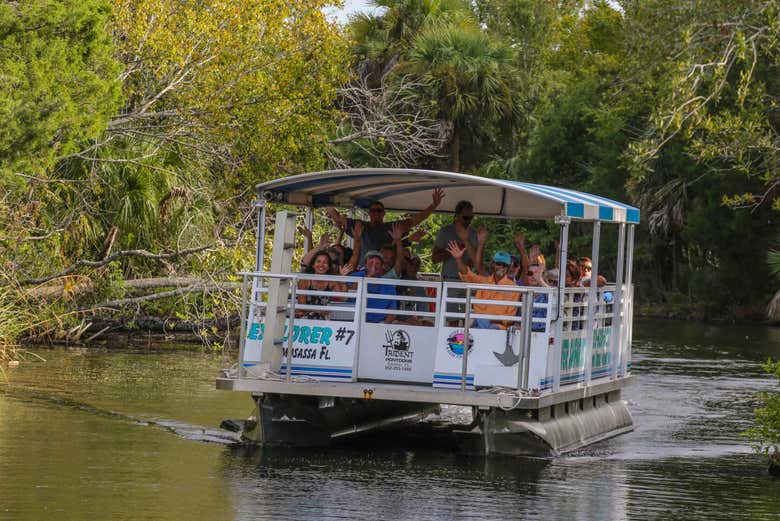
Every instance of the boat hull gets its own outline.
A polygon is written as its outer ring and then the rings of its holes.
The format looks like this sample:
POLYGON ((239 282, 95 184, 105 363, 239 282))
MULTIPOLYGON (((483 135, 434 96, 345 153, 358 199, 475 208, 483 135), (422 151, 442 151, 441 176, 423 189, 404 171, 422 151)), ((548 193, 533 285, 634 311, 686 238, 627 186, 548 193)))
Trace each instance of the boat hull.
POLYGON ((494 408, 479 411, 471 429, 455 432, 461 452, 489 455, 538 456, 553 456, 579 449, 586 446, 633 430, 633 421, 626 402, 620 398, 620 390, 609 393, 562 403, 535 410, 506 410, 494 408))
POLYGON ((255 413, 242 434, 243 440, 267 446, 320 447, 329 446, 340 440, 371 432, 420 422, 427 416, 441 410, 438 404, 376 400, 358 400, 346 398, 271 394, 253 395, 255 403, 255 413))
MULTIPOLYGON (((534 409, 506 409, 499 407, 474 407, 474 421, 469 425, 452 425, 451 430, 457 448, 463 453, 480 455, 553 456, 572 451, 633 430, 633 421, 625 401, 621 399, 619 389, 609 392, 534 409)), ((247 423, 242 434, 245 441, 266 446, 326 447, 357 436, 419 423, 428 416, 439 412, 440 406, 432 403, 379 400, 363 400, 347 398, 264 393, 253 395, 255 402, 255 414, 247 423)))

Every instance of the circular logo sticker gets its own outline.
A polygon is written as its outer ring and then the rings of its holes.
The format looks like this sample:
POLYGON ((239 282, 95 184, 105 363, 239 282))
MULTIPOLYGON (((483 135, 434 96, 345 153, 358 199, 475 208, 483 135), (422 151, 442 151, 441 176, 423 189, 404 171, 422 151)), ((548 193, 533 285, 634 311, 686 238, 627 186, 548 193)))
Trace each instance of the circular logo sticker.
MULTIPOLYGON (((447 349, 450 354, 455 357, 462 357, 464 352, 464 347, 466 343, 465 335, 465 331, 461 330, 456 330, 447 337, 447 349)), ((468 344, 469 353, 472 351, 473 345, 473 338, 469 333, 468 344)))

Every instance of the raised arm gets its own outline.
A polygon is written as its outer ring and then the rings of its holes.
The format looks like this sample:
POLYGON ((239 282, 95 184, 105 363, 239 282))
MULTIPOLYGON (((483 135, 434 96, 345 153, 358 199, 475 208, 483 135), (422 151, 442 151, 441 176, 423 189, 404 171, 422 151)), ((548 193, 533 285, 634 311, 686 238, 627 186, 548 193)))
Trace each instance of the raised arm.
MULTIPOLYGON (((301 261, 302 265, 308 265, 311 261, 315 254, 320 251, 327 247, 330 243, 330 234, 326 232, 320 237, 318 245, 307 251, 301 261)), ((302 232, 302 227, 299 227, 297 231, 302 232)), ((311 234, 309 231, 309 237, 311 234)))
POLYGON ((483 255, 484 257, 484 248, 487 241, 488 235, 487 229, 483 227, 477 231, 477 238, 478 240, 477 249, 474 255, 474 264, 476 273, 482 274, 484 270, 483 255))
POLYGON ((516 234, 515 239, 515 245, 520 258, 520 269, 521 277, 524 277, 530 263, 534 261, 526 254, 525 243, 525 238, 524 233, 521 231, 516 234))
POLYGON ((393 269, 400 278, 404 260, 402 248, 402 241, 404 233, 404 226, 400 223, 394 223, 390 234, 393 241, 395 252, 395 262, 393 269))
POLYGON ((346 217, 335 209, 334 207, 328 207, 324 209, 326 213, 330 218, 336 226, 342 229, 346 229, 346 223, 347 225, 346 217))
POLYGON ((444 192, 440 187, 433 190, 432 199, 432 203, 425 209, 411 216, 403 222, 405 227, 404 232, 418 225, 423 221, 428 218, 439 205, 444 197, 444 192))
POLYGON ((354 236, 353 249, 353 253, 347 264, 349 264, 357 269, 359 266, 360 255, 361 245, 361 240, 363 228, 363 224, 362 221, 355 221, 353 232, 354 236))

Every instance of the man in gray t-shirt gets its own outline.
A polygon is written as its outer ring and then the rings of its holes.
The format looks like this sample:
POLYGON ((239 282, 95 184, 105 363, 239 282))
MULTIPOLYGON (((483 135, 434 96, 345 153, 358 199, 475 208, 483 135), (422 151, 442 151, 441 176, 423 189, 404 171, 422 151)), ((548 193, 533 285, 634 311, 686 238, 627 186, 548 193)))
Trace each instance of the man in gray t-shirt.
MULTIPOLYGON (((369 206, 369 221, 363 221, 363 230, 361 236, 361 244, 360 259, 358 267, 364 266, 366 251, 379 250, 385 245, 392 243, 391 232, 394 223, 400 223, 404 234, 427 218, 439 206, 445 194, 441 188, 435 188, 432 194, 432 202, 428 207, 400 221, 384 222, 385 209, 382 201, 373 201, 369 206)), ((344 230, 346 234, 352 237, 356 220, 345 216, 339 212, 335 208, 329 207, 326 212, 336 226, 344 230)))
POLYGON ((469 201, 462 200, 456 205, 453 223, 442 227, 437 234, 432 254, 432 262, 442 262, 441 276, 444 281, 450 280, 461 281, 458 275, 457 263, 446 249, 450 241, 456 241, 468 251, 464 253, 463 262, 473 267, 474 261, 469 253, 475 252, 478 244, 477 232, 470 225, 474 217, 473 206, 469 201), (462 239, 466 235, 471 248, 467 246, 462 239))

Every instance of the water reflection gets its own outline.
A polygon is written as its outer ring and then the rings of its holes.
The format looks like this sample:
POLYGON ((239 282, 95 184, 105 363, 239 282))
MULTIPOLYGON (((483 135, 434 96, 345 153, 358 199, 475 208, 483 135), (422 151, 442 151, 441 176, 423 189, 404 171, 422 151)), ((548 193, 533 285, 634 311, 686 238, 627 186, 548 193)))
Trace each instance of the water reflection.
POLYGON ((506 458, 466 458, 451 452, 407 449, 376 449, 370 452, 346 450, 321 452, 303 451, 266 450, 241 447, 226 452, 223 462, 226 479, 231 483, 239 510, 239 519, 326 519, 330 518, 365 519, 511 519, 517 515, 516 497, 537 497, 541 476, 550 465, 550 460, 506 458))
POLYGON ((43 352, 46 364, 23 364, 0 389, 0 520, 75 519, 194 519, 237 520, 384 519, 413 520, 574 519, 617 520, 628 519, 780 519, 780 481, 767 476, 763 460, 753 455, 739 433, 750 424, 756 391, 774 386, 760 368, 767 356, 780 357, 780 330, 771 328, 721 327, 658 321, 636 323, 634 353, 635 384, 625 391, 637 430, 555 460, 460 457, 445 440, 423 431, 402 436, 388 435, 326 451, 270 450, 228 445, 233 439, 215 428, 224 417, 246 417, 252 404, 247 394, 214 391, 214 375, 231 361, 195 353, 121 353, 57 350, 43 352))

